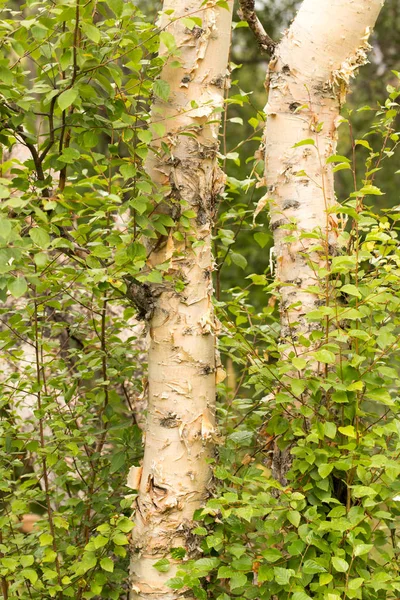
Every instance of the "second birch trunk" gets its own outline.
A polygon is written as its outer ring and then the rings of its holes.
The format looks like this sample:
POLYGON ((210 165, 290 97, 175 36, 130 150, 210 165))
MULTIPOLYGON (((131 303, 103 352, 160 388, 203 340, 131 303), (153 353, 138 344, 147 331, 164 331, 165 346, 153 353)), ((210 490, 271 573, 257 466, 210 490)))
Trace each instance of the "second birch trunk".
MULTIPOLYGON (((370 49, 368 40, 383 4, 383 0, 304 0, 294 21, 277 47, 269 66, 267 81, 269 92, 266 108, 267 122, 265 132, 265 179, 277 260, 276 278, 280 286, 281 331, 282 355, 287 358, 291 354, 307 357, 314 372, 318 373, 321 367, 310 353, 317 348, 309 339, 313 330, 322 326, 311 322, 306 316, 325 302, 329 305, 329 259, 340 252, 338 241, 340 230, 335 209, 336 203, 334 188, 333 164, 327 160, 336 154, 337 132, 340 121, 340 109, 345 100, 350 81, 359 67, 367 62, 367 54, 370 49), (326 280, 318 274, 326 270, 326 280)), ((273 467, 274 476, 284 482, 289 460, 279 456, 273 467)))

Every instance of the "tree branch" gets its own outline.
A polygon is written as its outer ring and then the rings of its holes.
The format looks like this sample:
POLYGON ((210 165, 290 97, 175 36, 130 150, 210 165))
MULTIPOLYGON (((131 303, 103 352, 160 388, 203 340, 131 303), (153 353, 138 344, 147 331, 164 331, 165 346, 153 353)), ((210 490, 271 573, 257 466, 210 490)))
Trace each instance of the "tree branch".
POLYGON ((276 44, 268 34, 266 33, 262 24, 258 18, 255 11, 255 0, 239 0, 240 7, 238 14, 241 19, 247 22, 257 41, 261 50, 270 54, 273 54, 276 44))

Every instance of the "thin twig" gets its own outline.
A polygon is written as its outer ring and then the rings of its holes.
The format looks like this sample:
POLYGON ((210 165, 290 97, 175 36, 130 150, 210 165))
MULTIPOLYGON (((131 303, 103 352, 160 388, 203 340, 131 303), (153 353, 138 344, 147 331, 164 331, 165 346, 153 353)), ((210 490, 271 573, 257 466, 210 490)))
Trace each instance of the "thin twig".
POLYGON ((255 0, 239 0, 240 7, 238 14, 241 19, 247 22, 255 37, 259 45, 261 50, 270 54, 273 54, 277 44, 272 39, 266 32, 262 24, 258 18, 255 11, 255 0))
MULTIPOLYGON (((47 509, 49 526, 52 539, 52 547, 55 554, 55 563, 59 587, 62 588, 60 567, 56 544, 55 529, 53 518, 53 513, 50 498, 50 490, 47 463, 45 452, 45 439, 44 432, 41 393, 43 383, 42 380, 42 370, 40 356, 38 321, 38 305, 36 296, 35 294, 34 305, 34 321, 35 343, 36 373, 38 389, 37 396, 37 403, 39 414, 39 428, 40 444, 42 452, 42 460, 43 478, 45 490, 46 505, 47 509)), ((62 598, 63 594, 58 591, 57 598, 62 598)))

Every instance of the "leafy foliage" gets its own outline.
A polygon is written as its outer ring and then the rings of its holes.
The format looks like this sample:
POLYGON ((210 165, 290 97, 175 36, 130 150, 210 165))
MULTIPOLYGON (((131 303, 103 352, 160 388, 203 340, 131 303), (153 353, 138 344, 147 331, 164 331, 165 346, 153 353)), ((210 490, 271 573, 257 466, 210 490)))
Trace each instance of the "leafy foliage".
MULTIPOLYGON (((389 85, 389 99, 374 112, 375 119, 365 139, 352 141, 355 152, 368 150, 362 182, 355 173, 355 165, 341 155, 327 161, 347 165, 354 171, 354 191, 336 210, 343 215, 341 238, 342 254, 331 258, 323 268, 315 264, 317 279, 312 291, 321 295, 321 306, 307 317, 317 325, 310 340, 281 344, 275 308, 276 290, 268 272, 249 275, 251 283, 246 290, 235 288, 228 302, 219 304, 224 333, 220 346, 242 375, 236 387, 221 389, 220 419, 226 428, 226 438, 214 472, 219 484, 205 509, 198 514, 199 526, 195 531, 200 537, 204 558, 188 562, 171 583, 172 588, 193 587, 197 598, 248 598, 305 600, 310 599, 336 600, 350 598, 370 600, 398 598, 400 585, 398 536, 400 487, 399 478, 400 425, 398 400, 400 271, 398 206, 378 212, 370 204, 373 198, 384 193, 374 183, 382 162, 391 159, 398 151, 399 135, 394 128, 399 111, 399 89, 389 85), (274 460, 291 454, 291 466, 284 483, 274 479, 274 460), (259 314, 252 303, 252 289, 260 285, 269 301, 259 314), (379 149, 371 148, 371 138, 379 149), (315 360, 321 364, 316 374, 315 360)), ((322 247, 321 233, 316 231, 314 251, 322 247)), ((351 126, 345 118, 342 127, 351 126)))
POLYGON ((1 459, 0 576, 4 598, 119 598, 126 593, 132 497, 125 485, 127 469, 141 458, 140 397, 143 390, 143 358, 140 341, 141 328, 134 319, 137 311, 126 295, 130 279, 142 271, 147 252, 137 236, 146 228, 148 237, 165 228, 162 217, 152 220, 151 184, 141 168, 152 135, 147 126, 152 89, 162 65, 156 54, 160 35, 134 3, 115 0, 107 2, 31 2, 19 9, 7 3, 0 24, 1 37, 0 140, 3 150, 0 217, 1 376, 2 380, 0 452, 1 459))

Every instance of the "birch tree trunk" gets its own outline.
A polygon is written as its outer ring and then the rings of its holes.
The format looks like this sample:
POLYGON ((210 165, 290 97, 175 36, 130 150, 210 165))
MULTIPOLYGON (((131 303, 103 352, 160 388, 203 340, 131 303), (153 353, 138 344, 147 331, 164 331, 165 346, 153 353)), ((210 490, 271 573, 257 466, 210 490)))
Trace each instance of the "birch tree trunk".
MULTIPOLYGON (((338 245, 339 229, 337 217, 333 209, 336 205, 332 164, 326 160, 336 153, 340 109, 345 99, 350 81, 359 67, 366 63, 369 49, 368 38, 383 5, 383 0, 304 0, 294 21, 277 47, 270 63, 267 84, 269 95, 266 107, 267 121, 265 132, 265 181, 271 209, 271 224, 277 261, 276 278, 280 285, 282 356, 306 354, 316 348, 306 342, 315 327, 322 327, 307 320, 307 314, 329 300, 328 276, 326 286, 318 281, 318 270, 324 267, 329 274, 329 259, 340 252, 338 245), (308 290, 309 286, 320 286, 321 293, 308 290)), ((281 456, 274 464, 274 476, 283 482, 287 466, 281 456)), ((313 369, 317 373, 321 366, 314 360, 313 369)))
MULTIPOLYGON (((169 84, 170 94, 167 102, 158 99, 153 108, 152 124, 163 124, 165 128, 162 139, 155 143, 147 163, 147 170, 158 190, 168 189, 159 212, 168 213, 177 223, 167 238, 161 239, 149 251, 149 264, 153 267, 170 261, 166 276, 171 276, 173 283, 146 288, 153 307, 149 325, 150 338, 149 361, 149 399, 144 458, 142 470, 134 468, 130 470, 130 486, 139 489, 136 507, 131 568, 131 600, 173 600, 189 593, 184 590, 173 590, 165 584, 177 571, 169 549, 183 546, 189 556, 194 549, 191 529, 193 513, 205 500, 211 475, 208 460, 213 453, 216 383, 220 375, 215 353, 216 327, 212 305, 212 278, 211 225, 216 200, 224 185, 224 179, 217 162, 219 123, 228 79, 227 68, 231 29, 232 11, 217 5, 216 0, 165 0, 161 27, 175 38, 180 66, 176 65, 177 57, 167 57, 160 79, 169 84), (179 216, 189 209, 190 229, 177 236, 179 216), (152 565, 162 558, 168 558, 172 564, 168 572, 160 572, 152 565), (178 279, 184 282, 184 290, 173 285, 178 279), (192 16, 202 20, 192 23, 186 19, 192 16)), ((166 56, 168 51, 162 46, 159 54, 166 56)))

